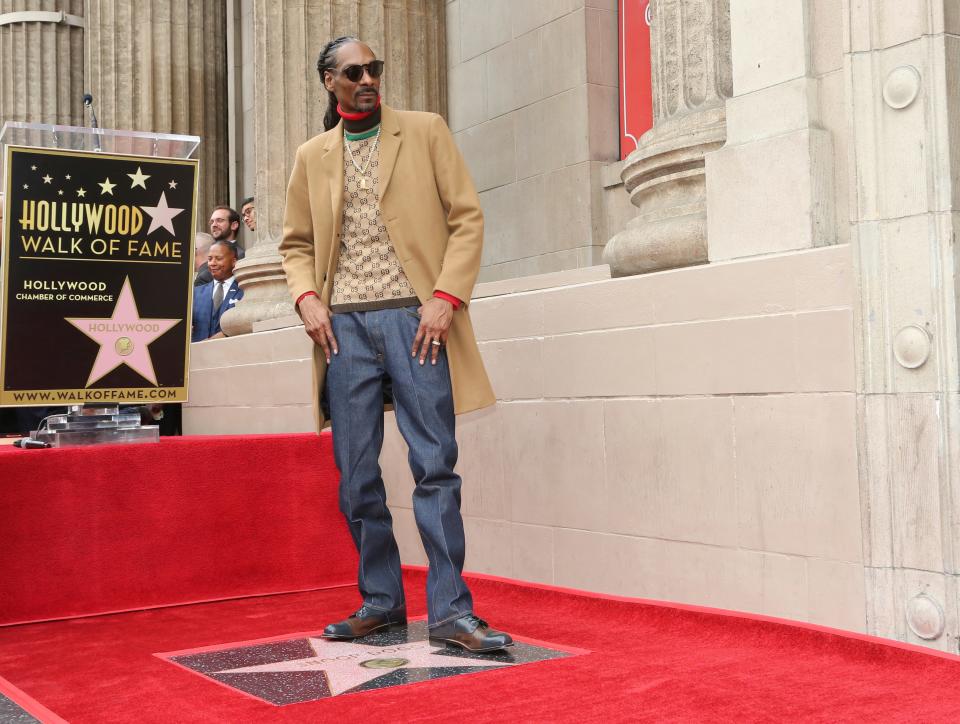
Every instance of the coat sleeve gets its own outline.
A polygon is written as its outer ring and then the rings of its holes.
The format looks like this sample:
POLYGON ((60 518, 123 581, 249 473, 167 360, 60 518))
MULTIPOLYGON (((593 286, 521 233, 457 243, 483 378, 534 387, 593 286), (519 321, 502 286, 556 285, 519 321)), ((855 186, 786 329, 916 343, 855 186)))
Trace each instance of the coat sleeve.
POLYGON ((479 198, 465 162, 446 124, 440 116, 434 116, 431 120, 430 133, 430 152, 440 200, 446 213, 449 235, 441 271, 433 290, 440 290, 456 297, 465 303, 469 302, 480 268, 483 238, 483 216, 479 198))
POLYGON ((294 302, 303 294, 311 291, 319 294, 316 272, 314 233, 310 203, 310 195, 306 169, 301 147, 297 152, 293 169, 288 184, 284 215, 282 239, 279 245, 279 251, 282 258, 282 266, 286 276, 289 291, 294 302))

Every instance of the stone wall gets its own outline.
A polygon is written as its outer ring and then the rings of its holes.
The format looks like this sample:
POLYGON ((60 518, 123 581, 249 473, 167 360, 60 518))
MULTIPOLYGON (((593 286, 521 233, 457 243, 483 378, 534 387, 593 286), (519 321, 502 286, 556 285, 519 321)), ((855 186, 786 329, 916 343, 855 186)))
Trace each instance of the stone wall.
MULTIPOLYGON (((845 246, 474 300, 471 309, 482 352, 499 398, 497 406, 458 419, 469 570, 583 589, 744 610, 862 631, 866 625, 857 458, 851 252, 845 246)), ((426 564, 411 508, 412 485, 403 441, 390 421, 382 463, 402 554, 406 563, 426 564)))
POLYGON ((565 0, 549 2, 502 0, 447 0, 447 58, 449 69, 449 123, 478 185, 486 217, 487 236, 480 279, 486 281, 597 265, 607 237, 601 169, 619 158, 617 87, 617 32, 615 0, 565 0))

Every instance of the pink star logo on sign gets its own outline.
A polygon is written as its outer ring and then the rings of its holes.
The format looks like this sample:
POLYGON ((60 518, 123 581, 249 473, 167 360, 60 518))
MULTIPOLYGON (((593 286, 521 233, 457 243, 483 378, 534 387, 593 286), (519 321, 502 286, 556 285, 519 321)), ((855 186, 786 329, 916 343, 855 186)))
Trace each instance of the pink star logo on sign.
POLYGON ((124 282, 111 318, 65 318, 69 323, 98 343, 100 348, 86 384, 88 387, 124 363, 154 385, 158 385, 148 345, 181 321, 180 319, 148 319, 140 317, 128 276, 124 282))

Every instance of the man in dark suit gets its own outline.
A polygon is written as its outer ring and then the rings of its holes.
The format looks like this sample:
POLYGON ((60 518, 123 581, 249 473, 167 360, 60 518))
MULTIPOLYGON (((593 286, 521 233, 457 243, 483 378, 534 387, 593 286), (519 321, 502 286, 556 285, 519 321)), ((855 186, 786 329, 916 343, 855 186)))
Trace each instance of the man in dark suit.
POLYGON ((221 314, 233 306, 243 296, 243 292, 236 283, 233 273, 237 260, 235 247, 228 242, 217 241, 210 247, 207 262, 213 281, 194 288, 192 330, 191 342, 196 342, 208 339, 224 337, 220 324, 221 314))

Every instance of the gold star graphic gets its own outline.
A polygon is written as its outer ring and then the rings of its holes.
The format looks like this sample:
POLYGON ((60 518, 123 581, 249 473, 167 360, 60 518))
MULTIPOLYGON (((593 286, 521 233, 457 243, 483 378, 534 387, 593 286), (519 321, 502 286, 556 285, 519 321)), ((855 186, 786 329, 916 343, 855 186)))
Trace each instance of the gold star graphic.
POLYGON ((168 185, 170 189, 176 189, 177 187, 177 183, 175 180, 171 180, 168 185))
POLYGON ((64 191, 61 189, 57 191, 58 195, 61 196, 64 194, 64 191))
POLYGON ((49 174, 42 177, 44 184, 49 184, 52 182, 52 178, 49 174))
POLYGON ((151 177, 148 175, 144 175, 139 165, 135 174, 127 174, 132 180, 131 188, 139 186, 144 189, 146 189, 145 181, 151 177))
POLYGON ((23 184, 23 189, 25 190, 29 189, 29 185, 27 184, 23 184))
POLYGON ((69 174, 68 173, 65 177, 66 180, 71 180, 71 175, 69 174))
POLYGON ((117 185, 110 182, 109 178, 106 178, 104 182, 98 182, 98 185, 102 188, 101 195, 109 194, 113 196, 113 188, 117 185))
POLYGON ((82 188, 78 188, 76 192, 78 197, 82 197, 81 198, 85 197, 86 191, 82 188))
POLYGON ((35 171, 37 170, 37 166, 36 165, 32 165, 31 168, 31 170, 35 171))

